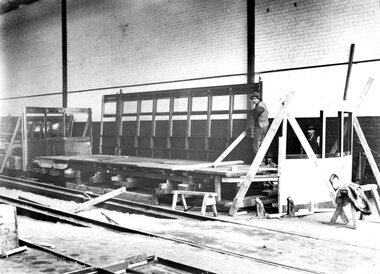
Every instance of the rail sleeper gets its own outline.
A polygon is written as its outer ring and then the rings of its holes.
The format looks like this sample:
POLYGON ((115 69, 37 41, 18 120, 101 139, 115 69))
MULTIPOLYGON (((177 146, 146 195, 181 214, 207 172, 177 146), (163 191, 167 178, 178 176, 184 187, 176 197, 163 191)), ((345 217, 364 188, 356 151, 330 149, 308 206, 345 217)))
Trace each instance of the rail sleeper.
POLYGON ((203 200, 202 204, 201 211, 202 216, 205 216, 207 206, 211 206, 214 217, 218 216, 217 215, 216 202, 217 193, 213 192, 205 192, 193 191, 177 190, 173 190, 172 193, 173 194, 172 209, 175 210, 177 204, 178 196, 179 194, 185 211, 189 210, 188 209, 186 201, 185 196, 203 196, 203 200))

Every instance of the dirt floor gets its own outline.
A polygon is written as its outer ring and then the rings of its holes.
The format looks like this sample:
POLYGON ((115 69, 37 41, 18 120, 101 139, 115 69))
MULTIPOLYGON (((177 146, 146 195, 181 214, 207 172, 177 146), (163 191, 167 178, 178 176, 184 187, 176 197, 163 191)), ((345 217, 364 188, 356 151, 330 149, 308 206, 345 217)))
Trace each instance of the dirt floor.
MULTIPOLYGON (((170 237, 173 241, 166 240, 161 238, 114 232, 97 227, 85 228, 63 224, 40 221, 18 216, 19 238, 35 243, 49 243, 55 245, 55 250, 93 265, 103 266, 140 254, 154 255, 217 273, 287 273, 300 272, 297 268, 316 273, 380 273, 380 243, 377 236, 380 226, 380 218, 376 212, 363 221, 359 221, 357 230, 352 229, 351 224, 327 225, 333 212, 321 213, 301 218, 265 219, 255 219, 253 214, 231 217, 221 213, 221 218, 236 222, 236 224, 210 221, 166 220, 131 214, 125 214, 102 209, 93 208, 78 214, 98 219, 106 222, 105 214, 123 226, 151 232, 161 236, 170 237), (201 247, 193 245, 198 243, 201 247), (222 253, 219 249, 227 251, 222 253)), ((0 260, 0 273, 59 273, 80 268, 80 266, 54 260, 51 255, 42 254, 33 250, 28 251, 0 260)), ((61 201, 18 191, 0 188, 1 194, 14 197, 22 195, 59 209, 67 210, 74 207, 77 203, 61 201)), ((346 216, 351 216, 348 210, 346 216)))

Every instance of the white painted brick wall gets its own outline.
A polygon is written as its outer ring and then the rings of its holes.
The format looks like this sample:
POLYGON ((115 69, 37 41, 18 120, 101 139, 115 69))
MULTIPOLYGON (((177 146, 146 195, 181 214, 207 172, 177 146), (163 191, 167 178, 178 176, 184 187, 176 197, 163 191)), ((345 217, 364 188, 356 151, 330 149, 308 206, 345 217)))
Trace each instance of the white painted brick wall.
POLYGON ((261 71, 285 68, 308 66, 341 62, 347 62, 350 44, 354 43, 356 47, 355 52, 355 60, 362 60, 380 57, 380 6, 378 0, 328 0, 278 1, 258 0, 256 6, 256 70, 261 71))
MULTIPOLYGON (((310 0, 296 1, 280 1, 258 0, 256 4, 256 49, 255 56, 256 72, 263 72, 267 71, 348 62, 350 45, 355 44, 354 61, 360 61, 380 58, 380 6, 378 1, 372 0, 337 0, 329 1, 325 0, 317 1, 310 0)), ((317 116, 321 107, 330 106, 343 98, 347 69, 347 65, 311 69, 264 73, 260 75, 264 83, 264 95, 270 109, 276 109, 279 98, 289 91, 294 90, 296 94, 292 104, 293 112, 300 116, 317 116)), ((360 110, 359 115, 380 115, 378 104, 380 97, 380 62, 353 65, 347 99, 356 100, 370 76, 375 79, 370 91, 360 110)))
POLYGON ((59 92, 62 90, 61 50, 61 38, 59 8, 56 1, 41 0, 31 5, 23 6, 19 9, 5 14, 0 15, 0 98, 17 97, 27 95, 32 95, 59 92))
POLYGON ((246 73, 246 6, 245 1, 234 1, 230 0, 216 1, 193 1, 183 0, 161 1, 85 1, 69 1, 68 8, 68 24, 69 80, 69 90, 76 90, 185 79, 229 74, 246 73))
MULTIPOLYGON (((69 107, 92 107, 95 116, 99 115, 102 94, 116 93, 119 89, 101 89, 107 87, 240 73, 246 72, 246 0, 201 1, 179 0, 166 1, 118 0, 111 1, 85 0, 78 1, 70 0, 68 4, 68 71, 69 91, 96 88, 100 90, 68 94, 69 107)), ((256 72, 262 71, 347 62, 351 42, 356 44, 354 61, 380 58, 380 3, 374 0, 286 1, 256 0, 256 72)), ((0 16, 0 98, 4 98, 45 93, 60 92, 62 88, 60 14, 59 1, 41 0, 0 16)), ((297 91, 293 104, 297 115, 310 115, 328 100, 338 99, 342 97, 347 66, 339 66, 313 69, 259 74, 264 82, 264 96, 273 116, 280 97, 291 89, 297 91), (313 102, 312 107, 307 102, 313 102)), ((354 65, 351 76, 349 98, 357 97, 369 77, 373 77, 375 81, 361 110, 361 115, 379 115, 380 63, 354 65)), ((152 90, 244 83, 247 77, 234 77, 209 80, 142 86, 123 89, 124 92, 140 92, 152 90)), ((60 104, 59 96, 38 97, 34 102, 51 106, 60 104)), ((20 105, 28 99, 14 100, 0 102, 12 110, 12 104, 20 105)))

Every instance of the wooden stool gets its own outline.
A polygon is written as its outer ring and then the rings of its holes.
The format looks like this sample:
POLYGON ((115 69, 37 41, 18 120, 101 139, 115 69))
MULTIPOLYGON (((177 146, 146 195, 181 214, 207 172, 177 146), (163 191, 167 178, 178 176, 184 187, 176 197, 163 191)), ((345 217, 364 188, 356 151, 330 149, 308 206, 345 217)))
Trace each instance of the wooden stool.
MULTIPOLYGON (((371 191, 372 197, 373 195, 375 205, 378 213, 380 217, 380 198, 378 192, 378 185, 374 184, 368 184, 366 185, 362 185, 360 186, 363 191, 371 191)), ((364 215, 365 214, 361 213, 359 218, 360 220, 364 220, 364 215)))
POLYGON ((202 216, 205 216, 207 206, 211 206, 212 208, 213 214, 215 217, 217 216, 216 201, 215 197, 217 196, 217 193, 213 192, 204 192, 190 191, 178 190, 174 190, 173 192, 172 190, 173 198, 172 205, 172 209, 175 210, 177 204, 178 196, 179 195, 181 196, 181 200, 185 211, 188 210, 187 204, 186 202, 185 195, 190 196, 203 196, 203 200, 202 204, 201 211, 202 216))

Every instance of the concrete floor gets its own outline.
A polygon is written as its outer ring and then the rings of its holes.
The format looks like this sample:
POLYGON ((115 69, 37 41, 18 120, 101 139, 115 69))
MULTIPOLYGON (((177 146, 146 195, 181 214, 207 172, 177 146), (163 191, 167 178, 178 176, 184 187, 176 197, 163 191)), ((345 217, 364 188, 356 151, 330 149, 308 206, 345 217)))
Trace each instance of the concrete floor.
MULTIPOLYGON (((380 219, 376 211, 365 220, 359 221, 357 230, 352 229, 351 224, 339 224, 332 226, 327 224, 333 213, 320 213, 301 218, 267 219, 255 219, 251 213, 233 218, 221 213, 221 218, 232 220, 242 224, 235 224, 209 221, 205 222, 177 220, 166 220, 137 215, 97 209, 81 212, 81 215, 95 218, 106 221, 101 212, 105 213, 120 224, 127 227, 140 229, 179 240, 184 242, 175 242, 144 236, 114 232, 95 227, 89 228, 80 228, 69 225, 38 221, 25 217, 18 217, 20 238, 36 243, 50 243, 56 246, 55 250, 77 258, 93 265, 104 266, 131 256, 141 254, 154 255, 217 273, 287 273, 300 272, 297 268, 316 273, 380 273, 380 242, 377 237, 380 226, 380 219), (207 248, 200 248, 184 244, 187 240, 201 245, 207 248), (219 248, 226 250, 231 254, 223 254, 212 249, 219 248), (256 260, 248 259, 253 256, 256 260), (271 261, 275 264, 266 264, 271 261)), ((35 254, 32 250, 0 260, 0 273, 62 273, 78 266, 69 266, 53 262, 45 255, 35 254)), ((56 207, 72 207, 76 203, 59 201, 56 207)), ((53 199, 49 199, 49 204, 54 204, 53 199)), ((347 216, 351 217, 348 209, 347 216)))

